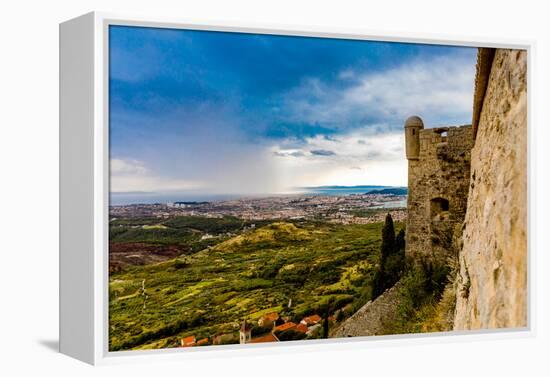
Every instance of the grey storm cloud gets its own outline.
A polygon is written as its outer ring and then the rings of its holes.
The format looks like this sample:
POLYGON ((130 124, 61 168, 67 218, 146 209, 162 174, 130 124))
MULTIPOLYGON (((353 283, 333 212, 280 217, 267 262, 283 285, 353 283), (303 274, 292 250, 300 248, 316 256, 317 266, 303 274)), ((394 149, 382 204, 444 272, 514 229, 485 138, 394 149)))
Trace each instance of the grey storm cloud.
POLYGON ((444 124, 448 122, 459 123, 464 119, 470 119, 473 88, 473 79, 475 75, 475 50, 461 50, 447 55, 421 59, 416 58, 384 71, 374 71, 356 72, 356 80, 350 85, 335 85, 328 80, 318 77, 311 77, 302 81, 283 95, 283 104, 284 114, 280 115, 287 121, 301 123, 314 124, 336 131, 356 129, 378 123, 385 123, 395 131, 401 127, 403 120, 412 114, 419 114, 427 125, 444 124))
POLYGON ((313 155, 318 156, 332 156, 336 155, 336 153, 329 150, 319 149, 317 150, 312 150, 309 152, 313 155))

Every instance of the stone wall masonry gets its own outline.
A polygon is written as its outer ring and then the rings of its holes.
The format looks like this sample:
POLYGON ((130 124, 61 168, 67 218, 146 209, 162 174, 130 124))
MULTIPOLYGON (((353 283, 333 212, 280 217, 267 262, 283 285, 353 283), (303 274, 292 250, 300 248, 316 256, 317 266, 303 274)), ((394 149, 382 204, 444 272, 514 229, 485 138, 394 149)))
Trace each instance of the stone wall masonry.
POLYGON ((399 289, 402 283, 398 283, 386 291, 374 300, 369 302, 362 307, 355 313, 341 324, 331 335, 331 337, 342 337, 365 336, 380 335, 384 334, 384 324, 393 320, 396 314, 396 308, 399 303, 400 297, 399 289))
POLYGON ((527 51, 497 49, 493 60, 487 89, 484 97, 475 144, 472 151, 471 179, 463 237, 463 248, 459 255, 460 269, 458 278, 457 299, 454 328, 458 330, 465 329, 516 327, 527 327, 527 86, 526 82, 527 68, 527 51))

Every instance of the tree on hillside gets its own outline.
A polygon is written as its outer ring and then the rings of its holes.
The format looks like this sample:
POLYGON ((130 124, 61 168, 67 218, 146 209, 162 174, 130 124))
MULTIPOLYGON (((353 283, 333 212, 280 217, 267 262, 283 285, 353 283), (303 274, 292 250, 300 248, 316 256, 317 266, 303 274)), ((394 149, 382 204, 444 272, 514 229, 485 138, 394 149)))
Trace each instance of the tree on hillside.
POLYGON ((381 263, 383 266, 390 254, 392 254, 395 250, 395 233, 393 221, 391 214, 388 213, 385 219, 385 223, 382 229, 382 233, 381 256, 381 263))
POLYGON ((396 237, 395 242, 396 250, 405 252, 404 251, 405 249, 405 233, 404 229, 401 229, 396 237))
POLYGON ((402 276, 405 265, 405 233, 403 229, 401 229, 396 237, 395 242, 394 250, 387 258, 384 266, 384 270, 386 277, 386 282, 385 287, 386 289, 393 285, 402 276))
POLYGON ((372 294, 372 298, 374 299, 381 295, 384 291, 384 277, 383 272, 381 266, 379 266, 375 272, 373 280, 372 294))
POLYGON ((326 307, 323 318, 323 327, 322 338, 326 339, 327 338, 329 337, 329 320, 330 312, 333 301, 332 296, 328 301, 326 307))
POLYGON ((405 234, 402 228, 396 238, 393 220, 389 212, 385 219, 385 223, 382 229, 382 240, 380 252, 380 261, 373 282, 373 298, 377 297, 394 284, 401 276, 405 261, 404 251, 405 247, 405 234))

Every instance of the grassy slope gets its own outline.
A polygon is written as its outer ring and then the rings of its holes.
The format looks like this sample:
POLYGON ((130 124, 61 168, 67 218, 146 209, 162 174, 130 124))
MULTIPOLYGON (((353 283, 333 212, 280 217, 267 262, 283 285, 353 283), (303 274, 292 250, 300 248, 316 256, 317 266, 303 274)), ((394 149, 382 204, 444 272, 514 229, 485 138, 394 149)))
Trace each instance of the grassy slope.
MULTIPOLYGON (((315 312, 332 297, 335 308, 351 303, 355 308, 370 298, 370 283, 378 255, 382 224, 346 225, 315 224, 274 223, 243 234, 236 226, 231 229, 237 235, 196 253, 158 264, 133 267, 110 277, 110 349, 173 347, 181 336, 194 335, 198 338, 236 331, 237 323, 244 318, 255 319, 270 311, 286 311, 297 320, 304 315, 315 312), (285 309, 290 298, 293 304, 290 310, 285 309), (145 279, 145 294, 140 290, 145 279)), ((170 241, 178 235, 170 232, 174 229, 187 232, 186 227, 149 230, 149 232, 168 232, 170 241)), ((182 220, 165 226, 180 225, 187 220, 182 220)), ((140 240, 151 239, 140 234, 140 240)), ((213 230, 201 223, 205 229, 213 230)))

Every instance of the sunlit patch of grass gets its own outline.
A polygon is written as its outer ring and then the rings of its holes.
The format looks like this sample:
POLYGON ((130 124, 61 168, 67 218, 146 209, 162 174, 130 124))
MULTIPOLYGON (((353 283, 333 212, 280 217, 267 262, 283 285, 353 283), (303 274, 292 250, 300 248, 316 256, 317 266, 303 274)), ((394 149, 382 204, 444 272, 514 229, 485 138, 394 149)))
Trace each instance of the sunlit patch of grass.
POLYGON ((232 238, 219 244, 214 247, 216 250, 233 251, 244 245, 250 246, 252 244, 264 244, 279 241, 287 242, 290 241, 302 241, 310 239, 310 234, 307 230, 298 228, 295 224, 284 222, 277 222, 258 229, 252 232, 243 234, 232 238))
POLYGON ((254 320, 259 318, 269 313, 276 312, 278 313, 281 312, 283 307, 280 305, 277 306, 268 308, 258 311, 255 312, 248 315, 248 319, 254 320))
POLYGON ((141 293, 140 289, 132 294, 124 296, 121 296, 116 299, 119 301, 121 301, 137 297, 137 295, 138 297, 141 293))
POLYGON ((142 225, 142 229, 148 230, 157 229, 168 229, 168 227, 164 225, 160 224, 156 224, 154 225, 142 225))

